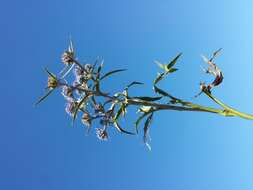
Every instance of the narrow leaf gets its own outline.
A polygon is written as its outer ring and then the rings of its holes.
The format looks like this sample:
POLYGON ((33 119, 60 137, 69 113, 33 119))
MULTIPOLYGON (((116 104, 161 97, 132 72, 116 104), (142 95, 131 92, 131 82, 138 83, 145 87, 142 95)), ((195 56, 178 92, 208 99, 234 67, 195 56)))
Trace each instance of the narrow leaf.
POLYGON ((151 97, 144 96, 140 97, 132 97, 134 98, 146 101, 156 101, 161 99, 162 97, 163 96, 155 97, 151 97))
POLYGON ((212 62, 220 53, 222 49, 223 48, 220 48, 214 52, 212 57, 211 57, 209 61, 212 62))
POLYGON ((120 116, 123 111, 123 114, 126 106, 123 102, 121 105, 121 106, 116 114, 114 118, 115 121, 117 121, 117 120, 120 116))
POLYGON ((69 52, 74 52, 74 49, 72 39, 70 38, 69 52))
POLYGON ((167 71, 170 73, 176 72, 178 69, 176 68, 171 68, 167 71))
POLYGON ((174 97, 165 91, 159 88, 155 85, 154 86, 154 91, 159 94, 170 98, 174 100, 178 98, 176 98, 174 97))
POLYGON ((145 144, 146 144, 149 149, 150 149, 150 147, 148 143, 148 140, 149 130, 153 116, 153 111, 148 117, 145 122, 144 127, 144 133, 143 140, 145 144))
POLYGON ((57 80, 56 76, 52 73, 46 68, 45 69, 45 70, 47 73, 49 75, 53 78, 57 80))
POLYGON ((165 73, 158 73, 158 75, 156 79, 154 80, 154 84, 156 84, 161 80, 164 78, 165 73))
POLYGON ((100 65, 98 66, 97 73, 100 73, 103 66, 104 61, 102 60, 100 65))
POLYGON ((165 70, 166 69, 166 65, 163 64, 156 60, 154 61, 161 69, 165 70))
POLYGON ((133 81, 133 82, 126 86, 125 90, 126 90, 132 86, 137 85, 141 85, 145 84, 137 81, 133 81))
POLYGON ((143 118, 144 118, 151 112, 146 112, 148 113, 144 113, 136 120, 135 125, 136 132, 138 135, 138 127, 143 118))
POLYGON ((179 58, 182 54, 183 53, 179 53, 167 66, 167 68, 168 70, 172 68, 176 63, 179 58))
POLYGON ((154 90, 155 92, 164 96, 168 96, 169 98, 170 94, 161 89, 154 85, 154 90))
POLYGON ((36 106, 44 100, 52 93, 54 89, 49 90, 44 96, 43 96, 33 105, 36 106))
POLYGON ((131 135, 135 135, 135 133, 127 131, 120 127, 120 126, 116 120, 114 123, 115 128, 120 132, 131 135))
POLYGON ((115 73, 122 72, 122 71, 126 71, 126 69, 117 69, 119 70, 114 70, 107 73, 100 78, 100 80, 102 80, 107 77, 115 73))
POLYGON ((73 115, 73 124, 77 116, 77 114, 79 110, 79 109, 84 102, 89 98, 89 95, 85 95, 82 99, 77 105, 77 106, 73 115))

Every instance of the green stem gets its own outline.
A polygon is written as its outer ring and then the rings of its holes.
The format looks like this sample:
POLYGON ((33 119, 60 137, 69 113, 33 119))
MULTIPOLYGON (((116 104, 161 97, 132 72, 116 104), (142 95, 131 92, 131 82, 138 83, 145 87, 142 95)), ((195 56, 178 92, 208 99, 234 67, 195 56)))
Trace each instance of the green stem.
POLYGON ((224 111, 230 113, 234 114, 236 116, 247 119, 253 120, 253 115, 248 114, 244 113, 241 112, 228 106, 219 100, 211 94, 209 92, 205 91, 203 91, 204 93, 216 103, 225 109, 224 111))
POLYGON ((208 107, 202 106, 195 104, 189 103, 191 102, 185 102, 191 107, 179 106, 165 104, 161 104, 153 102, 145 101, 138 99, 127 99, 127 103, 133 105, 137 105, 150 106, 155 108, 158 110, 169 110, 186 111, 193 111, 204 112, 213 113, 225 116, 236 116, 236 114, 232 113, 228 113, 224 112, 224 110, 208 107))

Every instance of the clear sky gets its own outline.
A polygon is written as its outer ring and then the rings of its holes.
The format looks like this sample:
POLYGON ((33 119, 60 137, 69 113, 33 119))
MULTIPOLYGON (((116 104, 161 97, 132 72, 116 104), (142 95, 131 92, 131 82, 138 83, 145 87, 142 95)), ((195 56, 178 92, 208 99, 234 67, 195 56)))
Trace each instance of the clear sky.
MULTIPOLYGON (((152 62, 156 59, 166 63, 179 52, 184 52, 178 64, 179 71, 162 83, 163 87, 178 96, 207 105, 214 105, 206 98, 202 96, 196 100, 191 98, 199 91, 198 82, 208 80, 200 68, 205 65, 201 59, 200 54, 210 55, 214 50, 223 47, 222 55, 216 60, 224 73, 224 83, 214 91, 215 95, 230 105, 243 111, 253 113, 252 95, 253 91, 252 80, 253 14, 252 10, 253 4, 251 0, 229 1, 212 0, 178 1, 159 0, 155 1, 143 0, 136 1, 102 0, 45 0, 41 1, 27 0, 12 0, 2 2, 0 14, 1 26, 0 34, 1 42, 1 97, 2 101, 0 143, 0 190, 84 190, 128 189, 145 190, 162 189, 185 190, 239 190, 253 190, 253 121, 236 118, 229 118, 203 113, 191 113, 165 112, 155 115, 151 129, 152 145, 151 153, 143 144, 141 136, 132 137, 114 133, 108 142, 101 142, 95 136, 94 131, 87 137, 80 122, 72 129, 70 120, 64 110, 65 103, 60 93, 55 93, 37 108, 33 108, 34 101, 41 95, 46 84, 47 77, 43 70, 46 65, 53 73, 61 70, 60 55, 67 47, 70 34, 77 49, 79 60, 93 62, 97 56, 104 57, 106 71, 118 68, 127 68, 128 71, 109 80, 104 85, 104 89, 114 91, 134 80, 143 81, 145 85, 133 91, 134 95, 152 95, 152 82, 159 68, 152 62)), ((135 120, 133 113, 126 120, 124 126, 131 130, 135 120)))

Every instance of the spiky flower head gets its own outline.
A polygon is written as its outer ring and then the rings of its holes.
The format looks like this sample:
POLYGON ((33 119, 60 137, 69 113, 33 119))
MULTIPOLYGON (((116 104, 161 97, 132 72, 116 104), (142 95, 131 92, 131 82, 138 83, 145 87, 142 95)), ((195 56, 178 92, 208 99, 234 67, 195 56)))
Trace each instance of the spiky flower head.
POLYGON ((94 106, 95 112, 96 113, 104 113, 104 108, 101 103, 99 103, 94 106))
POLYGON ((74 50, 72 41, 70 39, 70 44, 68 48, 68 50, 64 51, 64 52, 61 57, 62 62, 67 65, 73 64, 74 60, 74 50))
POLYGON ((92 118, 89 113, 87 113, 85 112, 82 117, 82 122, 85 126, 90 127, 91 126, 92 118))
POLYGON ((73 62, 74 57, 74 53, 69 51, 65 51, 62 55, 61 58, 62 62, 67 65, 74 63, 73 62))
POLYGON ((72 117, 73 117, 75 112, 77 108, 77 102, 73 101, 68 101, 67 105, 66 106, 65 111, 72 117))
POLYGON ((66 100, 71 101, 75 100, 74 99, 73 92, 73 88, 72 88, 69 86, 63 86, 62 89, 62 94, 66 100))
POLYGON ((93 69, 93 66, 90 64, 85 64, 85 69, 87 73, 92 73, 93 69))
POLYGON ((99 140, 105 141, 108 140, 108 132, 107 134, 106 129, 96 128, 96 134, 99 140))

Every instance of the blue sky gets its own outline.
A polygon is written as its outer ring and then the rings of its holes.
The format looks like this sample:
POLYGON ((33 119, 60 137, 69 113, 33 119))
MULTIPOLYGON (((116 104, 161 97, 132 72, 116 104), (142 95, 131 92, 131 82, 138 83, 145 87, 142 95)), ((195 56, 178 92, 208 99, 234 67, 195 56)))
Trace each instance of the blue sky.
MULTIPOLYGON (((114 133, 108 142, 100 142, 93 133, 86 137, 80 122, 74 129, 70 127, 71 122, 64 110, 65 103, 59 93, 55 93, 36 109, 32 106, 34 102, 43 92, 47 77, 43 70, 45 66, 54 72, 61 70, 60 55, 67 46, 70 34, 76 46, 79 59, 90 63, 98 56, 103 57, 105 61, 105 71, 126 67, 128 71, 109 80, 104 85, 104 89, 115 91, 133 80, 143 81, 145 85, 131 92, 137 95, 152 95, 152 82, 159 68, 153 63, 155 59, 165 63, 179 52, 184 52, 178 64, 179 71, 163 82, 162 86, 176 95, 202 104, 216 106, 203 96, 195 100, 191 98, 199 91, 198 82, 208 79, 201 70, 202 61, 200 54, 210 55, 214 50, 223 47, 222 55, 216 60, 224 73, 225 79, 220 88, 215 89, 214 94, 232 106, 246 112, 253 112, 251 97, 253 92, 252 81, 252 68, 253 21, 252 1, 217 1, 185 1, 181 0, 173 1, 114 1, 54 0, 34 1, 28 0, 20 1, 14 0, 4 2, 0 13, 1 23, 1 57, 2 71, 0 77, 2 84, 1 100, 2 98, 0 145, 1 149, 0 164, 0 189, 20 190, 45 189, 77 190, 82 189, 146 189, 206 190, 237 189, 251 190, 253 186, 252 176, 253 172, 253 121, 236 118, 229 118, 203 113, 162 112, 156 115, 151 129, 152 151, 148 151, 142 142, 142 136, 130 137, 114 133)), ((130 114, 124 125, 128 129, 133 128, 134 114, 130 114)))

